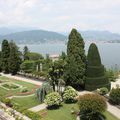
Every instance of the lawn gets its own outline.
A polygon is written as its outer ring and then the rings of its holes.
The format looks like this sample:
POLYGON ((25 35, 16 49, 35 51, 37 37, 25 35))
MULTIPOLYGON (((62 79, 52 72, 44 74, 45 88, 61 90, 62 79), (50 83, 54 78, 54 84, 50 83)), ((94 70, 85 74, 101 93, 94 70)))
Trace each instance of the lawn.
MULTIPOLYGON (((71 110, 74 106, 74 109, 78 111, 78 109, 77 104, 63 104, 63 106, 58 109, 54 110, 48 110, 40 111, 39 114, 41 115, 46 112, 48 114, 44 115, 45 116, 41 119, 44 120, 62 120, 60 119, 65 120, 76 120, 76 116, 72 114, 71 115, 71 110)), ((107 119, 108 120, 120 120, 114 116, 110 113, 106 111, 104 114, 106 115, 107 119)))
POLYGON ((19 106, 17 110, 21 112, 24 110, 31 108, 40 104, 40 102, 35 95, 32 96, 19 98, 14 98, 13 97, 12 102, 18 105, 19 106))
MULTIPOLYGON (((32 90, 38 87, 38 86, 35 85, 30 83, 18 80, 12 79, 6 77, 0 76, 0 81, 6 83, 4 82, 10 83, 14 83, 19 85, 23 87, 24 89, 24 87, 27 88, 27 89, 29 93, 33 91, 32 90)), ((7 90, 3 88, 0 86, 0 97, 2 98, 3 97, 17 95, 22 95, 18 93, 22 92, 21 91, 21 88, 16 89, 12 90, 7 90)))

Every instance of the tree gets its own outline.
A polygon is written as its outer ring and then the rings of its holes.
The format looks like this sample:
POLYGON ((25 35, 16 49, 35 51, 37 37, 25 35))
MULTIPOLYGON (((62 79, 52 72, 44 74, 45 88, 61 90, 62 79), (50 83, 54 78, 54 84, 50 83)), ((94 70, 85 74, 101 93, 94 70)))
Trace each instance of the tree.
POLYGON ((59 82, 61 81, 59 81, 62 76, 63 76, 64 62, 63 60, 57 60, 59 61, 54 61, 52 65, 49 69, 48 73, 50 74, 48 75, 50 83, 53 87, 54 92, 55 90, 55 84, 57 86, 57 90, 58 90, 60 86, 58 85, 60 85, 59 82))
POLYGON ((0 50, 0 73, 2 70, 2 55, 1 57, 2 52, 0 50))
POLYGON ((44 102, 45 96, 53 91, 53 90, 49 83, 47 82, 45 83, 43 83, 41 87, 36 90, 36 94, 40 102, 44 102))
POLYGON ((80 120, 104 120, 105 118, 105 116, 101 113, 104 112, 106 110, 107 106, 105 99, 101 96, 96 94, 84 94, 86 95, 79 96, 78 100, 78 104, 80 111, 80 120))
POLYGON ((67 58, 65 68, 64 74, 64 78, 66 83, 66 85, 70 85, 74 87, 80 87, 78 86, 83 85, 84 76, 85 76, 86 63, 86 59, 84 47, 84 42, 82 36, 78 33, 76 29, 72 29, 72 30, 69 36, 69 39, 67 47, 67 58))
POLYGON ((23 56, 24 60, 29 60, 29 58, 28 58, 27 54, 29 51, 28 47, 26 45, 23 50, 23 56))
POLYGON ((21 70, 22 70, 26 73, 31 73, 36 69, 36 65, 35 61, 25 60, 20 66, 21 70))
POLYGON ((26 59, 27 57, 29 61, 30 60, 36 61, 44 58, 43 57, 41 54, 33 52, 28 52, 26 55, 26 59))
POLYGON ((98 49, 96 45, 97 44, 92 43, 89 48, 87 58, 87 65, 86 74, 85 85, 85 89, 88 90, 97 90, 95 89, 105 87, 109 89, 110 89, 110 83, 108 79, 105 75, 105 71, 104 67, 101 63, 101 60, 98 49))
POLYGON ((20 67, 21 61, 20 54, 18 53, 20 53, 18 48, 16 44, 12 41, 8 44, 10 45, 10 50, 9 63, 9 68, 10 74, 11 72, 14 76, 20 69, 20 67))
POLYGON ((10 52, 10 48, 9 44, 7 40, 3 40, 2 45, 2 52, 1 56, 2 60, 2 69, 5 73, 9 73, 9 58, 10 52))

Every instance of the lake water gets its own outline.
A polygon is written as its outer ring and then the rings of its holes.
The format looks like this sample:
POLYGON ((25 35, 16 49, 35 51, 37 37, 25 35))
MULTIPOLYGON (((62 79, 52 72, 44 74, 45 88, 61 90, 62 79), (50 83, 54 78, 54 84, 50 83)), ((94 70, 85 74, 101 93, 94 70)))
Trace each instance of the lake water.
MULTIPOLYGON (((115 67, 120 68, 120 43, 96 43, 97 45, 101 56, 102 62, 106 67, 115 67)), ((31 45, 27 45, 30 51, 35 52, 36 52, 40 53, 44 55, 49 54, 59 54, 63 51, 67 52, 66 51, 67 46, 65 44, 59 43, 55 43, 53 44, 47 44, 31 45)), ((86 43, 85 50, 86 48, 86 53, 87 53, 90 43, 86 43)), ((23 47, 26 45, 18 45, 20 48, 20 50, 23 50, 23 47)))

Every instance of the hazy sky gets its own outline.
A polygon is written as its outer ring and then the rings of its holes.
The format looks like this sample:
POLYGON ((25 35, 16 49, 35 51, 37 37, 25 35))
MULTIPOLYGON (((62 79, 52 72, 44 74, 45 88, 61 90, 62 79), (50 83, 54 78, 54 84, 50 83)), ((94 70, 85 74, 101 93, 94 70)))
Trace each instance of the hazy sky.
POLYGON ((120 33, 120 0, 0 0, 0 27, 6 26, 10 26, 31 27, 37 27, 43 29, 57 31, 64 32, 68 31, 73 27, 74 27, 80 30, 107 30, 120 33))

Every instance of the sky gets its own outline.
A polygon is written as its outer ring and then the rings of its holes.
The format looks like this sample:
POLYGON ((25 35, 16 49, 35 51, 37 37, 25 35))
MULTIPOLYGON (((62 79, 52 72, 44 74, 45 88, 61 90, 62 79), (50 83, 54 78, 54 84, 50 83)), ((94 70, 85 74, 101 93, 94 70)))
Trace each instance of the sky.
POLYGON ((0 0, 0 27, 33 27, 41 29, 50 30, 54 31, 65 32, 69 31, 73 28, 75 28, 79 30, 107 30, 116 33, 120 33, 120 0, 0 0))

